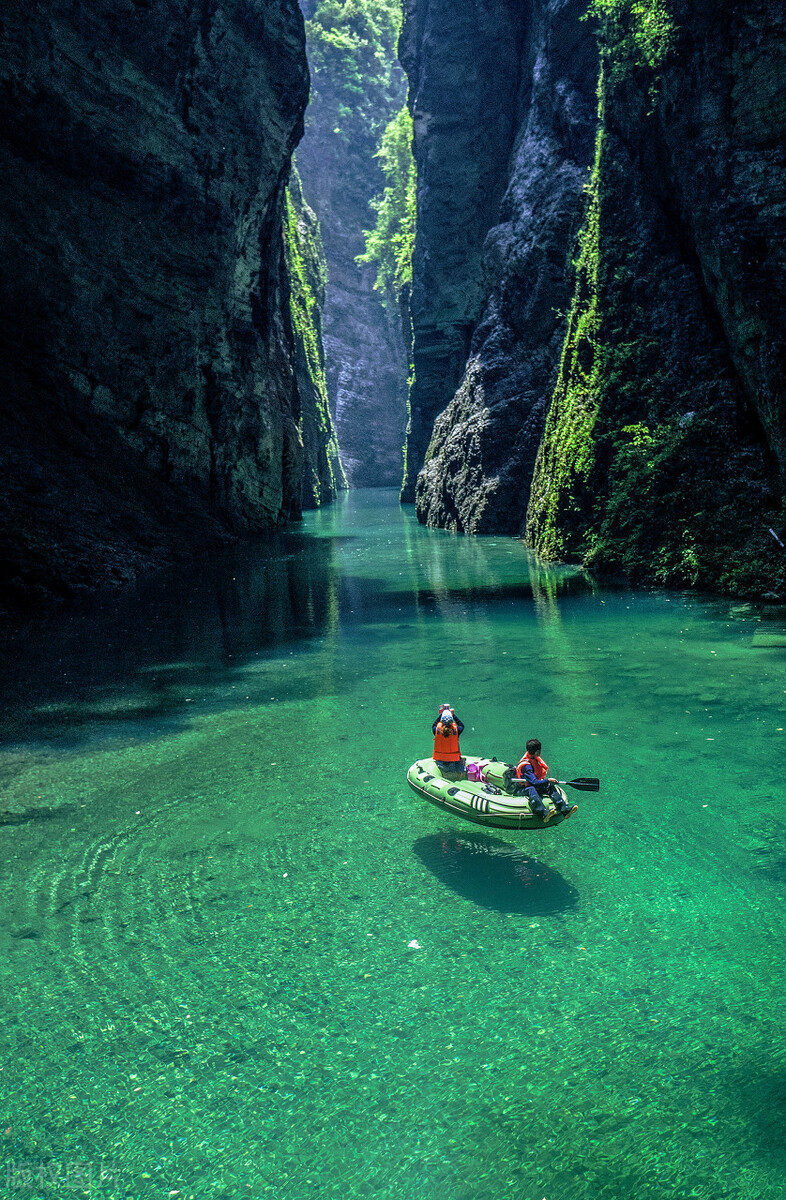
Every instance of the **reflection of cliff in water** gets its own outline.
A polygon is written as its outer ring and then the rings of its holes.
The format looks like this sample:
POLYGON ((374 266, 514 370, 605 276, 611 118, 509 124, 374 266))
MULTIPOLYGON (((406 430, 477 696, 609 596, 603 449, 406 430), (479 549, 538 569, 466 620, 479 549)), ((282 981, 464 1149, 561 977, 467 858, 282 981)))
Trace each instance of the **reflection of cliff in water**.
POLYGON ((458 834, 445 832, 420 838, 412 848, 424 864, 438 879, 464 898, 494 911, 531 916, 546 915, 567 910, 578 903, 578 892, 556 870, 515 846, 490 836, 472 832, 458 834))
MULTIPOLYGON (((155 577, 117 594, 100 593, 76 607, 54 610, 49 617, 19 628, 5 642, 1 667, 0 699, 5 709, 2 737, 7 741, 24 742, 29 726, 34 725, 37 737, 76 737, 92 721, 103 727, 187 712, 186 707, 243 674, 243 667, 282 646, 334 632, 338 624, 338 594, 333 541, 286 533, 234 548, 182 571, 155 577)), ((245 674, 241 690, 244 697, 254 685, 245 674)))
POLYGON ((592 592, 596 585, 588 573, 574 566, 543 563, 517 539, 500 537, 472 537, 419 527, 407 513, 404 518, 404 545, 407 570, 402 576, 418 603, 436 604, 446 620, 461 613, 454 609, 469 601, 496 599, 505 600, 534 600, 539 614, 547 619, 554 615, 558 598, 592 592))

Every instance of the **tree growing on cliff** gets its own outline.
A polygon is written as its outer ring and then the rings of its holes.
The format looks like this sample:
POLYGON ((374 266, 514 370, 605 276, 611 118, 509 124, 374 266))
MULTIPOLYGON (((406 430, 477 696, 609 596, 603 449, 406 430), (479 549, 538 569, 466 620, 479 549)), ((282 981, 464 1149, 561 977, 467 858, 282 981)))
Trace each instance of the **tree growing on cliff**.
POLYGON ((608 66, 619 71, 632 64, 655 70, 661 66, 674 39, 674 21, 662 0, 591 0, 586 16, 599 21, 599 35, 602 49, 606 52, 608 66))
POLYGON ((308 123, 319 127, 320 134, 329 142, 337 139, 358 155, 367 146, 375 147, 401 88, 400 71, 397 65, 396 49, 402 18, 401 0, 311 0, 304 4, 309 59, 312 76, 311 100, 307 116, 308 123))
POLYGON ((384 303, 391 294, 398 302, 409 289, 412 278, 412 251, 414 242, 416 214, 416 168, 412 150, 413 124, 409 111, 405 106, 389 123, 384 131, 376 156, 380 161, 386 185, 382 193, 370 201, 377 216, 373 229, 364 231, 366 250, 356 261, 378 266, 374 288, 382 293, 384 303))

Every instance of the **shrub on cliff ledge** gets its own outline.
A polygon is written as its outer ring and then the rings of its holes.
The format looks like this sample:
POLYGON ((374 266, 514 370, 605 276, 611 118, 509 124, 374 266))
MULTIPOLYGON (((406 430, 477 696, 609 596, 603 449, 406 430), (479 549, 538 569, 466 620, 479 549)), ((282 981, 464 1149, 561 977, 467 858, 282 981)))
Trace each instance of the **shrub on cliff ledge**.
POLYGON ((655 70, 661 66, 672 44, 675 32, 673 20, 662 0, 591 0, 586 17, 599 20, 601 48, 606 52, 612 66, 619 70, 626 64, 633 64, 655 70))
POLYGON ((380 161, 386 184, 382 194, 371 200, 371 206, 378 216, 374 228, 364 231, 366 251, 356 260, 361 263, 376 264, 377 268, 375 287, 386 299, 391 293, 398 301, 412 281, 412 251, 414 242, 416 214, 416 167, 412 151, 413 123, 409 111, 405 106, 388 124, 383 134, 376 156, 380 161))
POLYGON ((369 142, 375 146, 390 110, 390 94, 399 90, 394 78, 395 50, 402 19, 401 0, 312 0, 304 5, 312 80, 311 99, 306 121, 317 123, 324 138, 336 137, 355 150, 369 142))

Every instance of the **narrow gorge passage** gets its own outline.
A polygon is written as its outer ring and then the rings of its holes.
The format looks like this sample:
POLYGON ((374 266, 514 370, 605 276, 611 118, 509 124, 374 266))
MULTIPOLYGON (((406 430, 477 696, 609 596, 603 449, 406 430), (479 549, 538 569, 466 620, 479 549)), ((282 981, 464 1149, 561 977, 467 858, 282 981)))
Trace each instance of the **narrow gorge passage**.
POLYGON ((330 0, 305 0, 306 34, 311 77, 310 103, 305 116, 305 133, 294 158, 306 199, 319 218, 327 278, 322 317, 326 384, 346 477, 351 486, 401 486, 407 415, 410 342, 408 300, 410 275, 411 232, 402 228, 413 214, 407 212, 407 189, 414 190, 410 121, 406 105, 406 80, 396 54, 402 15, 400 0, 364 0, 338 6, 330 0))
POLYGON ((606 1200, 784 1200, 784 738, 786 734, 786 6, 778 0, 94 0, 5 0, 0 29, 0 1020, 0 1194, 38 1200, 606 1200), (533 739, 544 751, 529 799, 512 779, 533 739), (557 818, 550 777, 591 782, 557 818))

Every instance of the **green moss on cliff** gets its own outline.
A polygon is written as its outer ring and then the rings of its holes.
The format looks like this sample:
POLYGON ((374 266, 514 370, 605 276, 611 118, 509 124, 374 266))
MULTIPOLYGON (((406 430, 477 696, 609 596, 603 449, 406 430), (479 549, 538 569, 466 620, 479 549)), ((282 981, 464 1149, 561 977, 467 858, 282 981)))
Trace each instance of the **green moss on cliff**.
POLYGON ((301 394, 301 413, 299 427, 305 454, 303 496, 304 507, 314 507, 334 499, 337 489, 347 486, 329 408, 322 341, 321 313, 324 302, 327 272, 317 218, 304 200, 297 171, 293 170, 285 201, 285 248, 290 287, 290 308, 295 339, 296 373, 301 394))
POLYGON ((626 0, 596 0, 592 12, 603 17, 596 156, 587 186, 587 201, 575 262, 575 284, 558 375, 535 468, 526 532, 529 543, 546 559, 579 559, 587 566, 661 584, 710 588, 736 594, 776 591, 782 587, 782 556, 767 527, 782 527, 783 515, 760 424, 744 399, 717 323, 709 317, 702 280, 684 246, 685 236, 639 176, 657 171, 657 160, 645 161, 655 134, 654 83, 675 34, 660 3, 636 4, 626 0), (619 135, 621 120, 638 131, 640 146, 619 135))
POLYGON ((604 136, 605 81, 601 73, 595 157, 587 188, 586 216, 578 238, 578 251, 574 264, 576 281, 561 358, 558 377, 534 471, 526 535, 544 558, 563 559, 580 550, 583 530, 576 522, 595 458, 595 449, 592 435, 597 418, 603 386, 604 355, 600 332, 598 282, 600 247, 601 168, 604 136))

